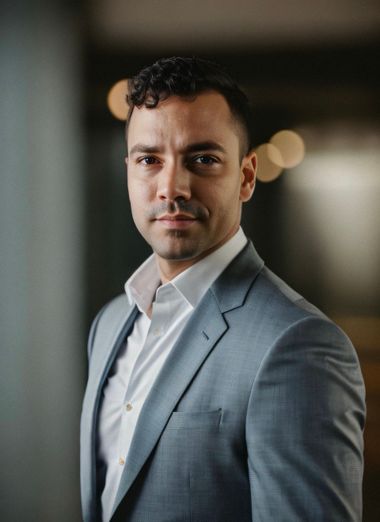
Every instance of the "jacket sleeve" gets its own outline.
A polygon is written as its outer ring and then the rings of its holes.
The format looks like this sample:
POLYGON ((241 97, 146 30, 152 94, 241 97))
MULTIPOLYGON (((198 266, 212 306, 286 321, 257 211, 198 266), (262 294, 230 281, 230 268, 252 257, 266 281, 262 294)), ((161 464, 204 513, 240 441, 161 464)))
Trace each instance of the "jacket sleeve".
POLYGON ((323 318, 309 317, 299 321, 287 329, 275 342, 265 356, 252 387, 248 408, 246 424, 246 436, 253 522, 324 522, 328 520, 340 522, 357 522, 361 520, 362 503, 363 447, 363 431, 365 414, 364 385, 356 353, 349 340, 337 326, 323 318))

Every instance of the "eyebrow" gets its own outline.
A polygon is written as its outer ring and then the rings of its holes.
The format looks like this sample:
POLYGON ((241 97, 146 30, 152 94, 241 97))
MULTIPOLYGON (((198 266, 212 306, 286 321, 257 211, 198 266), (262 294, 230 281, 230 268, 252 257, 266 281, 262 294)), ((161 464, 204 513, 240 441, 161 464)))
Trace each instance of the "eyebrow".
POLYGON ((197 152, 207 151, 209 150, 218 151, 224 153, 226 152, 225 148, 217 142, 210 140, 211 141, 206 141, 194 143, 189 145, 185 147, 184 152, 188 153, 197 152))
POLYGON ((152 153, 161 152, 161 148, 160 147, 147 145, 141 143, 141 144, 138 143, 132 147, 129 154, 140 153, 152 153))
MULTIPOLYGON (((184 153, 202 152, 211 150, 220 152, 225 153, 226 151, 224 147, 215 141, 210 140, 206 141, 192 143, 186 146, 182 151, 184 153)), ((129 154, 131 155, 135 153, 147 153, 145 154, 153 153, 157 153, 162 152, 162 148, 158 146, 154 146, 148 145, 142 143, 138 143, 132 147, 129 154)))

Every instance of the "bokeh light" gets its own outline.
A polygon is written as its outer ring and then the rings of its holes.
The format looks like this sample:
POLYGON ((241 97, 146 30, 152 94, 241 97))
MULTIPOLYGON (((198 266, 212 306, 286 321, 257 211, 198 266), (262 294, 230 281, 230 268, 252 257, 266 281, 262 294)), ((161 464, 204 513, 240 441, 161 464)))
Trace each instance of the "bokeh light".
POLYGON ((256 152, 258 165, 257 168, 257 180, 264 182, 269 182, 274 180, 279 177, 283 170, 279 164, 282 162, 282 158, 280 152, 273 144, 269 143, 265 143, 256 148, 256 152))
POLYGON ((128 106, 126 98, 128 91, 128 79, 123 79, 114 84, 110 90, 107 97, 107 104, 109 109, 113 116, 122 121, 125 121, 127 118, 128 110, 128 106))
POLYGON ((294 131, 286 130, 282 130, 273 135, 269 142, 279 151, 279 155, 277 154, 270 158, 272 162, 283 168, 293 168, 301 163, 305 154, 305 147, 303 139, 294 131))

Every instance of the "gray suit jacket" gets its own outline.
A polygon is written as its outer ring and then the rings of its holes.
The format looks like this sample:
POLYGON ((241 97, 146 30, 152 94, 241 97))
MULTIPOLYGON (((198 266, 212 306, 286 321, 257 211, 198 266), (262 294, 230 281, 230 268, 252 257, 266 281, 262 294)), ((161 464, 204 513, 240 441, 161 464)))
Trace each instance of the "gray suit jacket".
MULTIPOLYGON (((268 270, 249 243, 210 288, 194 312, 156 380, 141 412, 117 495, 112 521, 145 522, 298 522, 345 522, 361 520, 361 490, 363 463, 364 386, 356 354, 349 340, 338 327, 268 270)), ((99 496, 96 492, 95 435, 101 390, 116 354, 129 333, 137 312, 129 307, 125 296, 120 296, 104 307, 93 323, 89 341, 89 378, 83 406, 81 429, 81 481, 84 522, 99 520, 99 496)))

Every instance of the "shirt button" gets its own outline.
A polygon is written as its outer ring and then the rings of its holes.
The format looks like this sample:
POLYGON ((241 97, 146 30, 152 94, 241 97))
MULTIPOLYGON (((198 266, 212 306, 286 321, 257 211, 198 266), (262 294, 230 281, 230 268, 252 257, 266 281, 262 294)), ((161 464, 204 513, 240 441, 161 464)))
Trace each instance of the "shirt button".
POLYGON ((127 403, 125 407, 128 412, 132 410, 133 408, 132 404, 131 403, 127 403))
POLYGON ((121 457, 119 457, 119 465, 124 465, 125 464, 125 460, 121 457))
POLYGON ((162 329, 160 328, 157 328, 153 329, 153 335, 156 336, 160 336, 162 333, 162 329))

